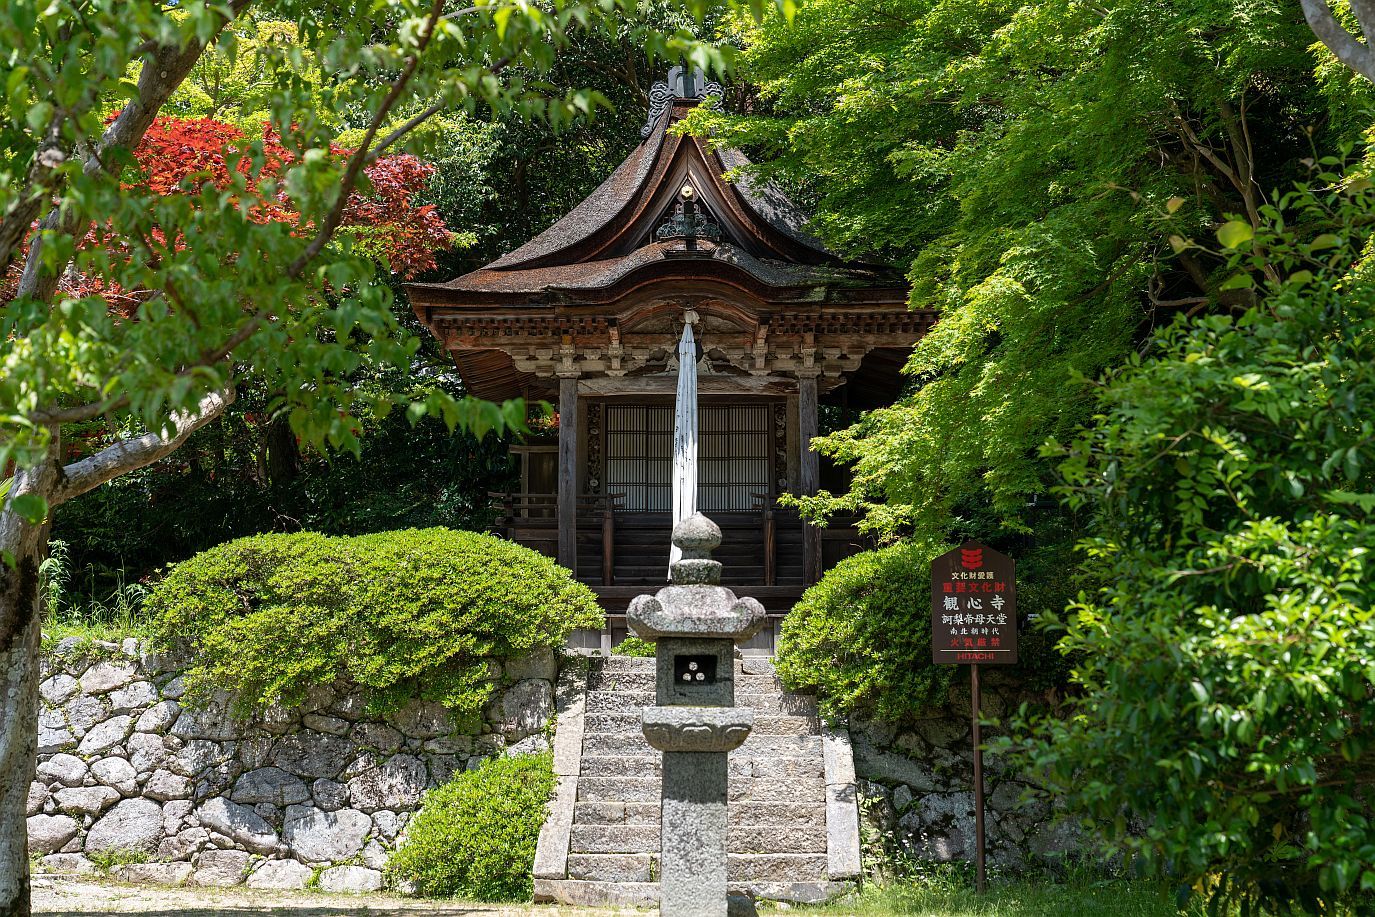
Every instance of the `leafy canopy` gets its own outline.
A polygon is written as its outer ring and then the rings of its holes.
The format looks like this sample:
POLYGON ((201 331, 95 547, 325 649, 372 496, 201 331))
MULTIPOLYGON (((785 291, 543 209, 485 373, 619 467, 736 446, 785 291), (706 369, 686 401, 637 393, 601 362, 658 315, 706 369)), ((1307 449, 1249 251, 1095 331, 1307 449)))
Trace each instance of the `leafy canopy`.
POLYGON ((560 649, 573 628, 600 628, 604 617, 592 592, 548 558, 506 540, 486 535, 435 528, 406 530, 351 537, 330 537, 311 533, 255 536, 223 544, 173 567, 146 599, 154 634, 164 645, 188 653, 192 663, 186 674, 189 694, 207 696, 220 688, 234 692, 238 709, 245 712, 274 703, 298 705, 311 687, 346 680, 361 688, 374 710, 396 709, 414 696, 441 702, 462 717, 480 714, 493 689, 489 665, 544 649, 560 649))
MULTIPOLYGON (((389 0, 369 5, 320 0, 197 0, 171 7, 148 0, 15 0, 0 12, 0 80, 6 88, 0 130, 0 272, 23 258, 24 274, 0 315, 0 462, 30 466, 45 453, 59 425, 112 414, 165 433, 240 378, 254 378, 279 395, 273 410, 288 415, 296 432, 312 446, 356 449, 357 417, 403 406, 414 418, 430 412, 479 431, 524 422, 524 405, 496 406, 435 391, 384 393, 354 388, 348 376, 362 365, 406 366, 418 343, 398 330, 386 285, 375 282, 375 244, 338 231, 352 190, 379 184, 365 170, 440 111, 513 113, 561 128, 605 105, 602 94, 581 87, 551 95, 542 79, 577 34, 618 34, 629 23, 635 42, 653 57, 683 57, 718 72, 728 55, 685 30, 663 31, 639 16, 634 0, 557 0, 553 4, 483 3, 451 11, 441 3, 389 0), (197 172, 184 177, 171 195, 150 186, 133 153, 156 116, 196 67, 214 60, 233 70, 240 52, 251 54, 253 91, 271 128, 270 136, 236 142, 220 184, 197 172), (135 308, 119 311, 102 295, 58 289, 58 278, 74 273, 105 289, 140 291, 135 308), (288 221, 260 219, 264 210, 281 206, 294 216, 288 221), (335 142, 342 130, 360 128, 347 153, 335 142), (108 242, 97 247, 78 244, 94 226, 108 242), (251 19, 273 29, 240 28, 251 19)), ((699 19, 712 5, 706 0, 689 0, 675 7, 699 19)), ((762 15, 764 0, 752 0, 748 8, 762 15)), ((24 495, 40 510, 44 494, 24 495)))
POLYGON ((1090 517, 1085 564, 1105 586, 1081 597, 1055 625, 1066 629, 1060 650, 1075 657, 1074 694, 1064 715, 1032 722, 1035 736, 1023 744, 1023 763, 1047 775, 1051 792, 1120 844, 1217 898, 1320 914, 1343 902, 1369 914, 1375 878, 1375 589, 1369 557, 1375 536, 1375 286, 1369 256, 1375 188, 1363 174, 1342 174, 1326 159, 1311 182, 1262 208, 1260 227, 1231 221, 1217 230, 1241 288, 1257 289, 1259 304, 1243 313, 1178 322, 1156 339, 1150 359, 1135 358, 1106 377, 1091 426, 1052 456, 1060 458, 1069 504, 1090 517))

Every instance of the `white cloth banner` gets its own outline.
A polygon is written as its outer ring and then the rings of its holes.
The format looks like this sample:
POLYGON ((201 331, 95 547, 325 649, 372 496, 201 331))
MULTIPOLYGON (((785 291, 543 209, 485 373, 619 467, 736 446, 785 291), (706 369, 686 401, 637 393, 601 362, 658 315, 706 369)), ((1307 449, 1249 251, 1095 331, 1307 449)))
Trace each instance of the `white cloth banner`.
MULTIPOLYGON (((672 496, 672 516, 674 525, 696 513, 697 483, 698 399, 696 346, 692 327, 695 316, 688 314, 678 349, 678 372, 675 413, 672 496)), ((680 548, 670 545, 670 578, 672 564, 681 558, 680 548)))

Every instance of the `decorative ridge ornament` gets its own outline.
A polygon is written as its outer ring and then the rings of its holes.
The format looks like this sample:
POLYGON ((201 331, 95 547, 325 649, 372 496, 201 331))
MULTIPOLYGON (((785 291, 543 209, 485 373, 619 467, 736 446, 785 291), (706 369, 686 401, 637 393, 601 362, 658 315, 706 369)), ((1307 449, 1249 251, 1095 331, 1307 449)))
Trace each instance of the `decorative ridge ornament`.
POLYGON ((651 87, 649 95, 650 105, 646 122, 641 131, 642 138, 648 138, 659 120, 676 100, 688 100, 703 101, 708 98, 722 99, 723 89, 720 83, 707 80, 702 68, 693 68, 689 73, 682 65, 671 68, 665 81, 657 81, 651 87))

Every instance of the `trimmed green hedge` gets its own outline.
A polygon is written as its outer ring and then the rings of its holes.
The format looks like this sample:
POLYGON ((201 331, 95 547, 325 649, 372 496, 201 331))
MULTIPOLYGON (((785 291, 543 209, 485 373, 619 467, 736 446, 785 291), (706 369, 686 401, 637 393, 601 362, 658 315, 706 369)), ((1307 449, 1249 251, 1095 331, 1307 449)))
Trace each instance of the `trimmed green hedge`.
MULTIPOLYGON (((776 666, 781 679, 788 688, 816 694, 821 711, 830 717, 859 713, 897 722, 922 710, 947 705, 953 678, 968 679, 964 666, 932 664, 930 562, 952 545, 907 541, 853 556, 837 564, 804 594, 791 613, 784 618, 776 666)), ((1065 607, 1072 583, 1058 572, 1063 561, 1057 545, 1023 551, 995 542, 1000 549, 1008 550, 1017 558, 1019 615, 1040 614, 1065 607)), ((1029 697, 1065 684, 1069 661, 1055 649, 1056 634, 1023 623, 1018 634, 1019 662, 1009 673, 1029 697)))
POLYGON ((956 666, 936 666, 931 663, 930 598, 929 563, 941 551, 906 542, 849 557, 827 572, 817 584, 808 589, 790 614, 784 618, 776 668, 787 688, 817 693, 819 708, 829 716, 861 711, 896 721, 916 709, 945 703, 956 666))
POLYGON ((224 687, 234 692, 241 713, 278 701, 289 706, 301 703, 310 687, 348 679, 361 689, 375 713, 395 709, 414 696, 443 703, 461 717, 478 715, 493 690, 489 662, 515 658, 543 648, 559 649, 573 628, 602 626, 604 616, 591 590, 575 581, 570 573, 538 553, 493 536, 432 527, 349 537, 330 537, 312 533, 262 535, 228 542, 176 565, 151 593, 146 603, 159 643, 191 653, 186 685, 192 697, 224 687))
POLYGON ((422 807, 407 826, 405 841, 391 859, 387 868, 390 883, 410 885, 418 895, 486 901, 528 901, 533 893, 532 872, 537 841, 556 782, 549 754, 505 757, 485 761, 478 769, 458 774, 449 783, 426 794, 422 807))

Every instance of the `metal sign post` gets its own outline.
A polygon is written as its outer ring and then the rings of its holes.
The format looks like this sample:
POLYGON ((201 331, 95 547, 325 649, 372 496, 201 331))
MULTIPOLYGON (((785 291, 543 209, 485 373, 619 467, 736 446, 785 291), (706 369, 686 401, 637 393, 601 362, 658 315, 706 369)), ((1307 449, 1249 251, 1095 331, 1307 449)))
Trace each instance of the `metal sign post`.
POLYGON ((1004 665, 1017 663, 1017 635, 1015 563, 1005 555, 972 541, 934 559, 931 567, 932 589, 932 657, 935 664, 970 664, 970 673, 975 811, 975 856, 976 890, 982 894, 986 888, 984 811, 985 807, 980 716, 980 664, 1004 665))

